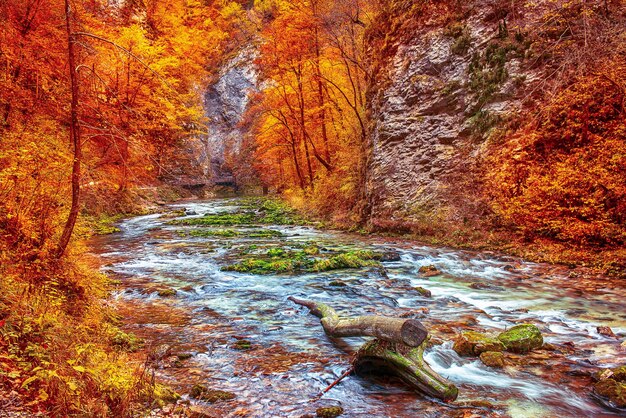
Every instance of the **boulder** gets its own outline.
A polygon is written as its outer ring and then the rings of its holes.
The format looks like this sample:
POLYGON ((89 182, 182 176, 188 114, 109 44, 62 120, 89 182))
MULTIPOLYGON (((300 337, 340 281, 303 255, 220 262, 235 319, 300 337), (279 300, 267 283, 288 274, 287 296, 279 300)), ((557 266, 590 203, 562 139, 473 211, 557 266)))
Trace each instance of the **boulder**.
POLYGON ((522 325, 517 325, 502 333, 497 338, 503 343, 507 350, 516 353, 526 353, 532 350, 542 347, 543 343, 543 338, 541 332, 535 325, 529 324, 520 324, 522 325))
POLYGON ((489 367, 499 368, 503 368, 505 364, 504 355, 500 352, 489 351, 481 353, 479 357, 482 363, 489 367))
POLYGON ((618 381, 613 378, 609 378, 597 382, 594 386, 594 392, 598 395, 607 399, 610 403, 619 408, 626 408, 626 383, 618 381))
POLYGON ((466 331, 458 335, 454 342, 453 349, 461 356, 478 356, 484 352, 497 352, 504 351, 505 347, 503 343, 497 339, 478 332, 470 331, 466 331))
POLYGON ((426 278, 436 276, 441 274, 441 271, 436 268, 436 267, 432 265, 429 265, 425 266, 421 266, 418 271, 418 272, 421 276, 426 278))

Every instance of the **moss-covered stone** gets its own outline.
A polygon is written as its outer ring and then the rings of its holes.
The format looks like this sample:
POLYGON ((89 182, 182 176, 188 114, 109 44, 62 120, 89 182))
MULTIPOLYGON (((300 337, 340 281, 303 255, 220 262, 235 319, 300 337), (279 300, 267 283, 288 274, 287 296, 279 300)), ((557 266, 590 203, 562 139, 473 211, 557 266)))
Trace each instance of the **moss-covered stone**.
POLYGON ((626 382, 626 365, 615 368, 613 370, 612 368, 613 374, 612 378, 620 382, 626 382))
POLYGON ((432 295, 431 291, 422 287, 414 287, 414 290, 421 294, 423 296, 428 298, 432 297, 432 295))
POLYGON ((241 339, 243 340, 237 340, 232 346, 233 349, 244 351, 244 350, 248 350, 251 348, 252 344, 249 340, 241 339))
POLYGON ((466 331, 458 335, 454 342, 453 349, 461 356, 478 356, 484 352, 500 352, 505 350, 505 347, 503 343, 497 339, 478 332, 470 331, 466 331))
POLYGON ((331 407, 323 407, 317 408, 316 412, 316 416, 322 418, 334 418, 339 416, 343 414, 344 412, 343 408, 338 406, 335 406, 331 407))
POLYGON ((351 251, 336 255, 326 258, 316 259, 310 270, 318 272, 350 268, 359 268, 378 265, 378 261, 374 261, 374 253, 370 251, 351 251))
POLYGON ((607 399, 615 406, 619 408, 626 408, 626 383, 618 381, 612 378, 607 379, 597 382, 594 386, 595 393, 607 399))
POLYGON ((341 269, 367 267, 380 265, 376 258, 377 254, 371 251, 363 250, 348 251, 341 253, 329 253, 321 255, 318 248, 308 247, 302 250, 294 251, 278 248, 271 249, 259 256, 245 259, 240 262, 223 267, 222 270, 256 274, 267 274, 297 272, 317 272, 341 269))
POLYGON ((169 288, 158 289, 157 294, 161 297, 171 297, 176 295, 177 293, 177 291, 175 289, 169 288))
POLYGON ((441 271, 436 268, 436 267, 432 265, 429 265, 425 266, 421 266, 418 271, 419 274, 423 277, 431 277, 436 276, 441 274, 441 271))
POLYGON ((479 357, 482 363, 489 367, 499 368, 503 368, 505 364, 503 352, 486 351, 488 352, 482 352, 479 357))
POLYGON ((334 287, 345 287, 348 285, 344 282, 339 280, 334 280, 329 283, 329 286, 334 287))
POLYGON ((230 400, 235 399, 236 395, 230 392, 209 389, 203 385, 197 384, 192 387, 190 392, 190 396, 195 399, 201 400, 210 403, 214 403, 220 401, 226 400, 230 400))
POLYGON ((543 338, 541 332, 535 325, 529 324, 520 324, 522 325, 517 325, 499 335, 498 338, 505 346, 507 351, 510 351, 516 353, 526 353, 532 350, 542 347, 543 343, 543 338))

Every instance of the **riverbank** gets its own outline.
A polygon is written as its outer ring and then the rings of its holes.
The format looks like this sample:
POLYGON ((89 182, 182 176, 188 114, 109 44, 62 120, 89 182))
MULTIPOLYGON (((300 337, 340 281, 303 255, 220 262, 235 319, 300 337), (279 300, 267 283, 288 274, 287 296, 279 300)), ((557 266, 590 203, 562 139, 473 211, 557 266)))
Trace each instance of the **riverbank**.
POLYGON ((603 275, 621 280, 626 279, 626 247, 595 246, 591 245, 584 246, 538 237, 526 237, 514 230, 487 224, 476 223, 476 225, 444 221, 434 218, 430 218, 419 221, 411 221, 399 219, 370 219, 362 223, 352 216, 345 214, 329 218, 308 208, 304 200, 287 196, 286 201, 307 217, 318 220, 328 227, 361 234, 411 240, 426 245, 478 251, 492 251, 540 263, 547 263, 575 268, 587 275, 603 275))

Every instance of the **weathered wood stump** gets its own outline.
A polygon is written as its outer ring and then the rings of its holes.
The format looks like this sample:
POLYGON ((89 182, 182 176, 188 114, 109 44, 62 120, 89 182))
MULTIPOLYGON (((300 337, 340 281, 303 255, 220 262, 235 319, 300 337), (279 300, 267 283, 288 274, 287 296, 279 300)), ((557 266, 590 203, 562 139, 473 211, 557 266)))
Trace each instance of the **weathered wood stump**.
POLYGON ((430 368, 423 358, 424 351, 429 338, 427 329, 418 320, 375 316, 362 316, 351 318, 341 318, 334 309, 325 304, 289 297, 294 303, 307 307, 312 313, 320 318, 322 326, 327 334, 332 337, 371 336, 377 338, 368 342, 359 349, 353 362, 356 372, 377 371, 387 370, 397 375, 412 389, 446 401, 454 401, 458 395, 458 390, 455 385, 440 376, 430 368))

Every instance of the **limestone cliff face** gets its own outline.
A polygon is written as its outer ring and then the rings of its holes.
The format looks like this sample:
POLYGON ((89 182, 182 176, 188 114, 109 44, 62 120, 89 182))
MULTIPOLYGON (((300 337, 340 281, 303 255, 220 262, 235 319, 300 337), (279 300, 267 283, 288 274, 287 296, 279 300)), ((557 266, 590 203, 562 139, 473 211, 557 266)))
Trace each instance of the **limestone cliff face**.
POLYGON ((254 63, 257 52, 253 46, 248 46, 241 51, 223 67, 216 82, 207 88, 204 97, 204 106, 206 115, 208 119, 208 131, 206 137, 200 139, 193 151, 198 164, 202 169, 205 180, 209 186, 230 184, 236 182, 227 161, 228 154, 237 154, 247 128, 244 123, 244 116, 248 108, 250 96, 257 90, 257 73, 254 63))
POLYGON ((433 4, 433 10, 417 9, 413 2, 389 0, 376 25, 370 32, 369 42, 372 58, 368 97, 371 151, 367 192, 373 220, 381 219, 418 220, 434 216, 440 220, 463 220, 472 215, 480 216, 481 209, 478 176, 472 173, 474 164, 489 133, 505 116, 509 117, 520 108, 523 88, 534 76, 531 72, 522 70, 526 46, 522 35, 509 34, 503 19, 496 18, 490 5, 476 3, 459 18, 440 18, 444 14, 451 14, 440 4, 433 4))

